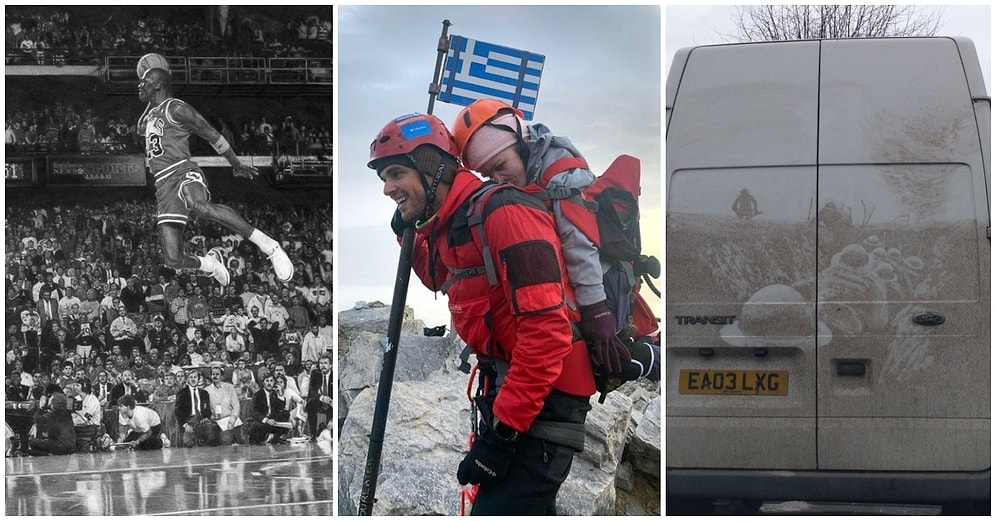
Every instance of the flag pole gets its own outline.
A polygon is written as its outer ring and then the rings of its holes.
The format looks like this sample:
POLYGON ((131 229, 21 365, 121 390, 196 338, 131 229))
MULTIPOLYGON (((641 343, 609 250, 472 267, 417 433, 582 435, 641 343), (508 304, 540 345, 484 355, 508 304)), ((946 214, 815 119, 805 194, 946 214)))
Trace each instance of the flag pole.
MULTIPOLYGON (((403 321, 410 276, 415 234, 413 227, 407 227, 403 234, 392 303, 389 318, 387 337, 388 348, 383 357, 381 372, 378 386, 367 457, 364 472, 358 509, 358 516, 370 516, 375 502, 375 493, 380 464, 395 369, 401 329, 403 321)), ((438 81, 443 58, 448 50, 447 30, 450 24, 449 20, 444 20, 442 33, 437 46, 437 59, 434 72, 433 82, 429 89, 430 99, 427 113, 432 114, 434 97, 440 90, 438 81)))
POLYGON ((437 46, 437 57, 434 72, 433 80, 429 87, 429 101, 427 110, 427 114, 432 114, 434 106, 435 99, 441 91, 441 86, 439 82, 443 60, 448 51, 449 47, 448 27, 453 24, 447 19, 442 22, 443 28, 437 46))

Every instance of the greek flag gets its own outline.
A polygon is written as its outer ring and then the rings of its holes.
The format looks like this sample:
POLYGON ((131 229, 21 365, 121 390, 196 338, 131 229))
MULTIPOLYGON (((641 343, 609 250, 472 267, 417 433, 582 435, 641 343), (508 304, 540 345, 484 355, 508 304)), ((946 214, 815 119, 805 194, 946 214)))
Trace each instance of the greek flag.
POLYGON ((455 35, 450 38, 450 45, 445 63, 440 91, 437 98, 441 101, 466 106, 478 99, 497 99, 507 102, 523 112, 527 121, 532 119, 536 104, 545 56, 455 35))

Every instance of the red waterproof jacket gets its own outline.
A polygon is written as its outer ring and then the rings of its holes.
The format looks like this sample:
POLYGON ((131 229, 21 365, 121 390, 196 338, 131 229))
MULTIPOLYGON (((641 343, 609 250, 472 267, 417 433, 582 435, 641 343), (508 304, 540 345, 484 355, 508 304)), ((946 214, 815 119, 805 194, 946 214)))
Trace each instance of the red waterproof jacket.
MULTIPOLYGON (((491 286, 485 274, 460 278, 447 291, 449 306, 457 333, 478 355, 507 360, 510 366, 494 403, 494 414, 504 423, 521 432, 528 430, 552 388, 576 396, 591 397, 595 388, 589 356, 583 339, 574 339, 572 321, 578 320, 578 312, 568 305, 574 298, 566 273, 552 217, 538 200, 516 188, 510 187, 495 191, 489 198, 485 212, 484 229, 497 277, 497 284, 491 286)), ((430 290, 438 291, 454 272, 483 266, 482 243, 477 226, 467 225, 467 215, 471 196, 485 183, 468 171, 462 170, 457 174, 442 206, 434 217, 418 229, 413 256, 413 270, 430 290), (434 255, 434 278, 430 272, 430 255, 434 255), (429 251, 431 242, 435 252, 429 251)))

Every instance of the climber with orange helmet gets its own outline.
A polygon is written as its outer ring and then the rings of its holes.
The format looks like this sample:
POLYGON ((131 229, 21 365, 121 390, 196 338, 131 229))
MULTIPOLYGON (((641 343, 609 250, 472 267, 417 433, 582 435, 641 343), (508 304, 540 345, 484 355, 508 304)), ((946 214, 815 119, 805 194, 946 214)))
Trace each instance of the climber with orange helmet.
MULTIPOLYGON (((465 107, 454 120, 453 131, 464 165, 490 179, 549 194, 579 192, 593 183, 596 179, 581 154, 568 138, 553 135, 548 127, 540 123, 526 125, 521 111, 501 101, 490 99, 480 99, 465 107)), ((594 225, 594 213, 556 196, 543 195, 551 201, 557 229, 561 240, 570 283, 574 290, 581 313, 580 327, 584 336, 591 344, 594 359, 604 374, 621 374, 631 354, 616 334, 628 325, 628 316, 609 307, 602 276, 608 268, 601 262, 595 234, 581 228, 579 221, 586 220, 594 225), (574 211, 584 214, 578 219, 568 218, 564 213, 574 211)), ((620 297, 612 300, 628 305, 628 298, 620 297)), ((620 294, 626 294, 630 288, 619 288, 620 294)))
POLYGON ((552 217, 541 201, 515 187, 486 182, 458 164, 456 142, 441 121, 432 115, 410 114, 389 121, 371 144, 369 165, 383 182, 383 193, 398 203, 391 227, 400 238, 408 225, 416 228, 411 268, 430 290, 446 292, 455 330, 477 356, 476 437, 457 474, 460 484, 480 484, 471 514, 554 514, 556 496, 576 453, 584 449, 584 423, 595 388, 590 359, 583 339, 575 338, 571 324, 579 318, 568 302, 573 297, 552 217), (482 204, 481 223, 468 223, 468 209, 475 204, 482 204))

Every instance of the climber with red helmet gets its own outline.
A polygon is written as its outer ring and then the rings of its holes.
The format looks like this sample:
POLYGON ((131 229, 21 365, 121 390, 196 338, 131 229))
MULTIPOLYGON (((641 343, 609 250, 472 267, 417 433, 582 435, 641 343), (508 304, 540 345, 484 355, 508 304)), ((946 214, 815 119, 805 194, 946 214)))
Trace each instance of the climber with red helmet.
POLYGON ((485 182, 458 164, 456 142, 439 118, 431 115, 411 114, 389 121, 370 146, 370 166, 384 183, 383 193, 398 203, 391 227, 399 237, 411 225, 416 232, 411 266, 429 290, 446 292, 455 329, 477 357, 476 436, 456 475, 461 484, 480 484, 471 514, 554 514, 557 493, 570 468, 575 453, 584 449, 584 423, 595 388, 591 365, 584 340, 574 336, 572 325, 578 314, 568 303, 573 298, 552 216, 536 198, 512 186, 485 182), (475 203, 483 206, 481 223, 467 222, 468 210, 475 203))
MULTIPOLYGON (((501 101, 490 99, 480 99, 465 107, 458 115, 453 125, 453 131, 464 165, 490 179, 549 194, 579 192, 593 183, 596 179, 581 154, 568 138, 553 135, 548 127, 540 123, 526 125, 521 111, 501 101)), ((589 211, 555 196, 546 196, 550 200, 562 246, 570 282, 574 290, 581 313, 580 327, 585 338, 590 342, 596 363, 605 374, 621 374, 631 354, 616 334, 628 325, 628 316, 619 316, 607 303, 606 289, 603 285, 603 275, 609 266, 603 266, 594 234, 581 229, 578 220, 566 217, 565 212, 577 211, 589 215, 579 218, 594 223, 594 217, 589 211)), ((636 283, 635 279, 629 282, 630 287, 618 290, 624 295, 636 283)), ((622 297, 613 300, 620 301, 629 299, 622 297)))

